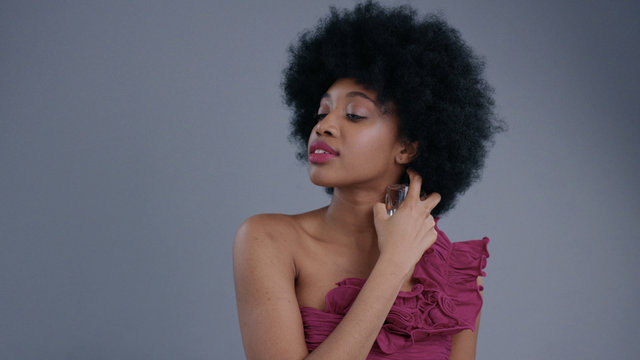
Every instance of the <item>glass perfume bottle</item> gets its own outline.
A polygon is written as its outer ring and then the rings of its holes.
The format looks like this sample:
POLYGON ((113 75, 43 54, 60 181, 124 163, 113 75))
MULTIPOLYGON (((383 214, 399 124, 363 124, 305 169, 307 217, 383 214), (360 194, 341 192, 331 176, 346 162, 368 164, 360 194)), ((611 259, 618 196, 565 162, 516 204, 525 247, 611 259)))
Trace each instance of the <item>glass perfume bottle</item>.
POLYGON ((406 196, 408 191, 409 185, 405 184, 395 184, 387 186, 386 191, 385 200, 386 208, 387 212, 390 216, 394 214, 406 196))

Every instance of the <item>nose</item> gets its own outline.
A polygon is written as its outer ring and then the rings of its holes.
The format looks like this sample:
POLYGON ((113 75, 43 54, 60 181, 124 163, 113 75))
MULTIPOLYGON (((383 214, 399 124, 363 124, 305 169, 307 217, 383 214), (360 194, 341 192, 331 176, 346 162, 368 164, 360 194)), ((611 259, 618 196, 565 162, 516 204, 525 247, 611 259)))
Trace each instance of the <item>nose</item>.
POLYGON ((317 136, 323 135, 328 136, 338 136, 338 128, 336 122, 336 118, 337 114, 332 111, 327 114, 320 120, 318 122, 314 128, 314 130, 317 136))

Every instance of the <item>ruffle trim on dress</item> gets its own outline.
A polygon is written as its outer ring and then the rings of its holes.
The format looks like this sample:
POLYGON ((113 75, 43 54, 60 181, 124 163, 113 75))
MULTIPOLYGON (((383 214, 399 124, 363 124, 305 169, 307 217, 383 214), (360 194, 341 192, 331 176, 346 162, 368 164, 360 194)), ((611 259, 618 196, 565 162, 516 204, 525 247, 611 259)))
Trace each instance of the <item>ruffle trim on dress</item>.
MULTIPOLYGON (((485 276, 484 270, 489 254, 487 247, 489 238, 452 243, 444 232, 440 231, 436 226, 438 237, 435 243, 426 251, 416 265, 413 276, 415 284, 410 291, 401 291, 395 301, 376 340, 376 344, 384 354, 392 354, 434 335, 450 335, 465 329, 475 330, 476 320, 482 306, 481 286, 477 285, 477 276, 485 276)), ((325 298, 325 316, 317 316, 320 310, 312 311, 316 316, 312 316, 315 329, 309 328, 305 330, 308 342, 323 341, 327 334, 317 322, 327 321, 326 326, 335 327, 348 311, 366 281, 360 278, 347 278, 337 283, 337 287, 328 292, 325 298), (314 330, 320 330, 317 335, 314 330)), ((310 316, 308 307, 300 309, 310 316)))

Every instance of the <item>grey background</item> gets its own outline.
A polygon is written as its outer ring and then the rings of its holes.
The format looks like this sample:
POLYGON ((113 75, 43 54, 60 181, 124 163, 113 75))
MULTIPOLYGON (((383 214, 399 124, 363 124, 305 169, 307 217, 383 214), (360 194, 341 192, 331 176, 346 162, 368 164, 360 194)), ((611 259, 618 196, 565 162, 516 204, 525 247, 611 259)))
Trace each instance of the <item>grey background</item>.
MULTIPOLYGON (((231 248, 235 231, 244 218, 260 212, 296 213, 325 205, 329 197, 308 182, 305 166, 296 163, 293 146, 287 141, 289 113, 282 104, 278 85, 288 46, 299 32, 314 25, 332 3, 351 7, 352 1, 213 1, 4 1, 0 3, 0 359, 243 359, 232 281, 231 248)), ((411 1, 421 11, 441 11, 488 64, 486 76, 496 89, 497 109, 511 128, 497 138, 482 178, 439 224, 455 240, 491 237, 478 359, 635 359, 640 352, 638 259, 640 255, 639 154, 640 74, 640 3, 636 1, 504 1, 411 1)))

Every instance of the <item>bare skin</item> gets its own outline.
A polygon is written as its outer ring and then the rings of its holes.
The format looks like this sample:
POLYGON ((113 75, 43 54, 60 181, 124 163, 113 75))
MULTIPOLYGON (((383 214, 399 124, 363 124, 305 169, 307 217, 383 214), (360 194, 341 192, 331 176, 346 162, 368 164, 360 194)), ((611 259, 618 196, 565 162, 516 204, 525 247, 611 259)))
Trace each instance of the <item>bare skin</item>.
MULTIPOLYGON (((393 217, 389 217, 382 202, 386 186, 397 182, 415 153, 417 145, 403 141, 397 136, 397 119, 376 101, 376 94, 350 79, 339 79, 327 92, 320 105, 321 120, 310 136, 310 144, 318 140, 324 141, 337 151, 338 155, 329 161, 310 165, 310 179, 317 185, 334 187, 334 194, 328 207, 293 216, 270 214, 257 215, 246 220, 238 231, 234 244, 234 274, 240 324, 246 356, 250 359, 365 359, 369 352, 399 291, 411 289, 411 274, 422 253, 435 242, 437 236, 431 211, 441 199, 436 192, 421 201, 420 196, 421 177, 410 170, 410 187, 408 197, 393 217), (339 281, 349 277, 365 278, 367 281, 345 317, 327 339, 312 354, 307 351, 299 306, 306 306, 324 310, 324 297, 339 281)), ((453 336, 451 359, 474 359, 477 333, 466 330, 453 336)))

